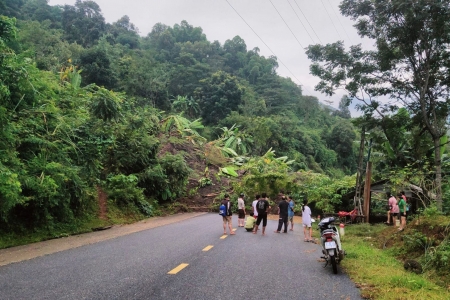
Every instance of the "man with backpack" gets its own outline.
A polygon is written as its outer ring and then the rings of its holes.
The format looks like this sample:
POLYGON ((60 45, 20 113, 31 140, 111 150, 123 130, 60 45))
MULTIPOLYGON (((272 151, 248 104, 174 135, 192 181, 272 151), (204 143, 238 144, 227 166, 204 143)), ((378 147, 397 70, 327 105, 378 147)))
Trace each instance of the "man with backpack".
POLYGON ((224 233, 222 234, 226 235, 227 234, 227 230, 226 229, 228 223, 230 234, 230 235, 234 235, 235 233, 232 229, 232 216, 231 203, 228 194, 225 194, 224 199, 221 203, 221 205, 219 209, 221 214, 223 218, 223 225, 224 233))
POLYGON ((265 228, 267 224, 267 216, 269 208, 269 203, 266 198, 267 198, 266 194, 264 192, 262 195, 262 199, 259 200, 256 205, 258 216, 256 223, 255 229, 254 229, 253 233, 256 234, 260 223, 261 223, 261 219, 263 222, 262 235, 265 235, 265 228))

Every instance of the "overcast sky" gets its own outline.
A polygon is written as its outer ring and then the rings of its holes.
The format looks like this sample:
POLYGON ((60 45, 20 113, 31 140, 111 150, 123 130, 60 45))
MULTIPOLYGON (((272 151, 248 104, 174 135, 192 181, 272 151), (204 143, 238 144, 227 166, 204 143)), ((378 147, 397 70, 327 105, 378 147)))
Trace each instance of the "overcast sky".
MULTIPOLYGON (((222 45, 226 40, 238 35, 245 40, 248 51, 258 46, 261 55, 268 56, 274 54, 278 59, 279 65, 278 74, 285 77, 289 77, 298 84, 302 85, 304 95, 314 95, 322 102, 329 100, 333 101, 332 106, 337 107, 344 92, 340 91, 333 97, 328 97, 313 90, 319 79, 309 74, 310 61, 307 59, 304 48, 313 43, 325 44, 343 40, 346 46, 362 43, 364 48, 371 48, 373 41, 363 40, 358 36, 351 20, 342 16, 339 12, 339 0, 227 0, 181 0, 95 0, 108 23, 115 22, 123 16, 128 15, 132 23, 138 27, 141 35, 146 36, 157 22, 172 26, 184 20, 196 27, 201 27, 209 41, 218 40, 222 45)), ((75 0, 50 0, 49 5, 74 5, 75 0)), ((356 115, 355 111, 351 108, 352 116, 356 115)))

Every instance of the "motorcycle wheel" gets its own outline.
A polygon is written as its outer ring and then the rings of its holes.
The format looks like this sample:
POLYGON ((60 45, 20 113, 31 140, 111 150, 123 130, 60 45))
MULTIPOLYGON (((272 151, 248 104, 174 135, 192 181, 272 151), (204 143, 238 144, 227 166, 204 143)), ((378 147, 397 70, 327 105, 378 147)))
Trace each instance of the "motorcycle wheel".
POLYGON ((337 274, 337 267, 336 256, 334 255, 335 256, 330 256, 331 264, 333 269, 333 273, 336 274, 337 274))

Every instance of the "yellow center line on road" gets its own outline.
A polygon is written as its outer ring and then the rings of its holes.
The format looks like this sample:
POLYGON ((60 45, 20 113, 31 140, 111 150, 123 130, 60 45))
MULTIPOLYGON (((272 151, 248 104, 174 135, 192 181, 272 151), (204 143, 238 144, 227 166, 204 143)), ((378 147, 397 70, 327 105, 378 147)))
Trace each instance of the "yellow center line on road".
POLYGON ((221 239, 225 239, 227 236, 228 235, 223 235, 219 238, 221 239))
POLYGON ((168 272, 168 274, 174 275, 175 274, 176 274, 189 265, 190 264, 183 263, 181 264, 175 268, 168 272))
POLYGON ((206 247, 201 251, 207 252, 205 251, 208 251, 214 247, 213 245, 210 245, 206 247))

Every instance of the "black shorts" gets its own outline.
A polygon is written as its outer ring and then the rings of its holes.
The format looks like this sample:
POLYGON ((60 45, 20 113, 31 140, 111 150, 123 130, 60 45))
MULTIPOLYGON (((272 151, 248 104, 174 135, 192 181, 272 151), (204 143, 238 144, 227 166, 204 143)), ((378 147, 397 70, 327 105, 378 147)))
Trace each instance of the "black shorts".
POLYGON ((267 213, 259 213, 256 223, 256 225, 260 226, 261 220, 263 221, 263 227, 266 227, 267 223, 267 213))
POLYGON ((243 209, 239 209, 238 212, 238 218, 240 219, 244 219, 245 218, 245 214, 243 209))

